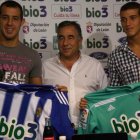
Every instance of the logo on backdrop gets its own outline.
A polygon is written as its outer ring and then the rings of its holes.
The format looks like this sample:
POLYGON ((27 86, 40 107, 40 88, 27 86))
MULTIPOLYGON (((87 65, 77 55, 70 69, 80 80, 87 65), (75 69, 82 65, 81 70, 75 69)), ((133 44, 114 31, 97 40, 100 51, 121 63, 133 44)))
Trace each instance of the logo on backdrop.
POLYGON ((111 23, 107 22, 103 23, 99 22, 101 23, 94 23, 94 29, 96 26, 96 32, 106 32, 110 31, 111 23))
MULTIPOLYGON (((92 9, 89 9, 89 7, 86 8, 86 17, 88 18, 92 17, 101 18, 99 17, 104 18, 108 17, 108 5, 104 5, 100 8, 102 9, 95 9, 95 7, 92 7, 92 9)), ((97 8, 97 7, 96 6, 96 8, 97 8)))
POLYGON ((63 4, 59 5, 58 4, 56 5, 52 5, 52 10, 51 8, 52 11, 51 12, 52 18, 57 19, 62 19, 71 18, 69 19, 74 18, 74 19, 77 18, 75 19, 80 18, 82 17, 82 11, 81 13, 82 9, 81 11, 81 5, 76 4, 74 5, 61 5, 63 4))
POLYGON ((25 22, 23 26, 23 33, 28 34, 29 32, 29 23, 27 22, 25 22))
POLYGON ((54 0, 54 2, 76 2, 78 0, 54 0))
POLYGON ((53 50, 58 50, 58 45, 57 40, 57 36, 53 36, 53 50))
POLYGON ((136 2, 138 0, 116 0, 116 2, 136 2))
POLYGON ((118 39, 118 42, 123 45, 126 44, 127 40, 127 38, 126 37, 122 37, 118 39))
POLYGON ((24 17, 46 17, 47 15, 47 10, 46 6, 42 5, 41 5, 37 8, 35 8, 31 5, 25 5, 27 6, 23 5, 23 13, 24 17))
POLYGON ((93 23, 89 21, 87 24, 86 29, 87 29, 87 33, 92 33, 93 29, 93 23))
POLYGON ((86 2, 106 2, 108 0, 86 0, 86 2))
POLYGON ((93 53, 89 54, 89 56, 93 57, 99 60, 106 59, 108 56, 108 54, 104 52, 91 52, 93 53))
POLYGON ((123 29, 120 23, 116 23, 116 32, 118 33, 123 32, 123 29))
POLYGON ((35 50, 40 49, 46 49, 47 47, 47 41, 46 37, 41 37, 39 41, 33 41, 33 39, 31 39, 31 38, 27 40, 25 39, 23 39, 23 44, 33 49, 37 49, 35 50))
POLYGON ((104 36, 102 39, 98 40, 96 38, 92 38, 92 41, 91 39, 87 39, 87 45, 86 45, 88 49, 91 48, 99 48, 97 49, 102 48, 108 48, 109 46, 109 37, 108 36, 104 36))
POLYGON ((117 19, 120 18, 120 11, 121 5, 119 4, 114 4, 113 7, 113 17, 117 19))

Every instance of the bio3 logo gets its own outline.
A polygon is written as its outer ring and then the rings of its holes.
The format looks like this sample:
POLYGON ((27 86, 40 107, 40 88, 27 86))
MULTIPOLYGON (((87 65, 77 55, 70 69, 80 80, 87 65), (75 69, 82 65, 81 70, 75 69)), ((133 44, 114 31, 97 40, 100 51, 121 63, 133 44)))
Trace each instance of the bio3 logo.
POLYGON ((138 0, 116 0, 116 2, 136 2, 138 0))
POLYGON ((31 140, 36 139, 37 135, 37 128, 38 128, 37 124, 33 123, 34 122, 29 122, 25 125, 24 126, 20 124, 17 124, 17 120, 15 119, 11 119, 11 120, 10 124, 9 122, 6 122, 6 118, 3 116, 1 116, 0 119, 0 137, 7 137, 11 139, 15 139, 20 140, 18 139, 22 140, 20 139, 28 140, 26 139, 31 140), (26 138, 27 133, 30 136, 32 137, 28 137, 28 135, 26 138))
POLYGON ((108 0, 86 0, 86 2, 106 2, 108 0))
POLYGON ((78 0, 54 0, 54 2, 76 2, 78 0))
POLYGON ((109 6, 105 5, 99 10, 97 10, 93 7, 92 9, 86 8, 86 16, 87 18, 92 17, 98 17, 96 18, 102 17, 103 18, 108 17, 108 7, 109 6))
POLYGON ((46 17, 47 15, 47 9, 45 5, 39 6, 39 8, 38 9, 34 9, 33 6, 30 5, 27 9, 27 6, 24 5, 23 8, 23 16, 26 17, 46 17))
POLYGON ((27 42, 24 38, 23 40, 23 44, 33 49, 46 49, 47 47, 47 39, 44 37, 43 37, 37 42, 33 42, 31 38, 29 42, 27 42))
POLYGON ((124 114, 121 115, 120 118, 121 121, 119 121, 115 118, 112 118, 111 120, 111 124, 113 129, 115 133, 123 132, 127 132, 129 134, 132 132, 139 132, 140 130, 140 112, 136 112, 135 116, 137 117, 135 118, 129 118, 124 114))
MULTIPOLYGON (((45 1, 43 0, 31 0, 34 1, 45 1)), ((21 0, 24 1, 32 1, 30 0, 21 0)))
POLYGON ((72 12, 73 11, 73 7, 71 6, 60 6, 60 12, 72 12))
POLYGON ((109 46, 109 40, 108 36, 104 36, 102 39, 97 41, 94 37, 92 41, 91 42, 88 38, 87 41, 87 48, 108 48, 109 46))
POLYGON ((118 33, 123 32, 123 30, 122 26, 118 23, 116 23, 116 32, 118 33))

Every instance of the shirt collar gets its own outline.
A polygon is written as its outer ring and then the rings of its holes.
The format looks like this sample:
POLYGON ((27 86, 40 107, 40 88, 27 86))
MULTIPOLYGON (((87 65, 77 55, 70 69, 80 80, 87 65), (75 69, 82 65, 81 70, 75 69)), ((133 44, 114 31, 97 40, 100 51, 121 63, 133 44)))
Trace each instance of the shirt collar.
MULTIPOLYGON (((56 57, 56 61, 58 64, 62 64, 60 58, 60 56, 59 53, 56 57)), ((80 56, 76 62, 78 62, 82 60, 83 56, 80 51, 80 56)))
POLYGON ((126 43, 121 45, 121 50, 122 48, 125 52, 129 53, 129 56, 130 54, 133 58, 134 56, 137 57, 134 53, 130 48, 128 45, 128 42, 124 42, 126 43))
POLYGON ((128 45, 128 44, 127 40, 125 43, 121 45, 121 49, 123 49, 125 51, 131 51, 131 50, 128 45))

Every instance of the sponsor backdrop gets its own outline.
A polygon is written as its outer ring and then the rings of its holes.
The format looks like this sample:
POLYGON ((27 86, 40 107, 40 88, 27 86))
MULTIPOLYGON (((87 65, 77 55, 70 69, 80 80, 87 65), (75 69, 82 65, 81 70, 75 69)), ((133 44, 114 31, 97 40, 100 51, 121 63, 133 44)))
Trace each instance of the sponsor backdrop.
MULTIPOLYGON (((58 50, 56 34, 56 28, 59 23, 64 20, 70 20, 77 21, 81 25, 83 36, 83 43, 81 47, 82 52, 96 58, 101 61, 104 67, 106 67, 107 56, 114 48, 125 40, 125 35, 122 30, 119 17, 119 12, 121 5, 122 5, 128 2, 140 2, 140 0, 15 0, 22 5, 24 14, 26 21, 22 27, 20 33, 20 40, 26 45, 38 51, 42 59, 43 60, 51 57, 57 54, 58 50)), ((0 0, 0 3, 4 1, 5 0, 0 0)))

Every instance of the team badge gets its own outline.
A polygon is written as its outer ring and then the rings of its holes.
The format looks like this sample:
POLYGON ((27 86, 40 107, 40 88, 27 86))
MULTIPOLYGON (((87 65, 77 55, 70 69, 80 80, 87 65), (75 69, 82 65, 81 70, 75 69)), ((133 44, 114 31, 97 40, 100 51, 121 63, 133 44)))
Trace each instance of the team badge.
POLYGON ((27 22, 25 22, 23 26, 23 33, 28 34, 29 32, 29 23, 27 22))
POLYGON ((86 29, 88 33, 92 33, 93 30, 93 26, 91 22, 88 22, 86 28, 86 29))
POLYGON ((35 112, 37 118, 41 116, 42 112, 42 108, 40 107, 39 106, 36 110, 36 114, 35 112))

